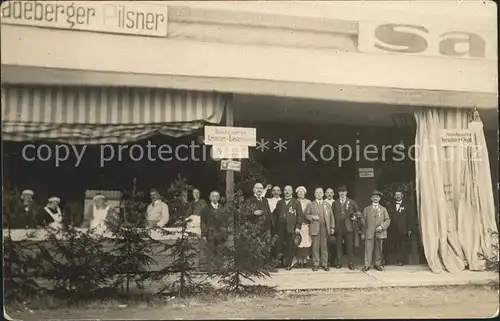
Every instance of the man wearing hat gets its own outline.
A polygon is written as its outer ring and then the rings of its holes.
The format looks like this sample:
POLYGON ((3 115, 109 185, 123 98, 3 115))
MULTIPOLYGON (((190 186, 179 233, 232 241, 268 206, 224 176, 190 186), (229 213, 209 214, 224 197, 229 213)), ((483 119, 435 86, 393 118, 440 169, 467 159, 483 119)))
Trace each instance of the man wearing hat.
POLYGON ((335 218, 336 234, 336 254, 337 260, 336 268, 341 268, 343 259, 343 243, 345 242, 348 258, 348 266, 350 270, 354 270, 355 268, 353 261, 354 257, 354 238, 356 232, 353 225, 354 222, 361 218, 361 213, 357 204, 355 201, 347 197, 348 192, 346 185, 341 185, 338 190, 339 198, 333 205, 333 210, 335 218))
POLYGON ((301 204, 298 200, 293 198, 293 190, 292 186, 288 185, 284 189, 284 199, 280 199, 277 203, 273 215, 276 219, 276 226, 278 238, 276 244, 276 255, 279 261, 285 255, 285 264, 287 270, 291 270, 293 257, 294 257, 296 249, 300 243, 300 240, 296 236, 300 237, 300 233, 304 217, 301 204), (299 242, 295 245, 293 242, 299 242))
POLYGON ((59 206, 60 202, 60 198, 53 196, 48 199, 48 204, 44 208, 44 214, 46 215, 41 216, 41 220, 40 225, 45 226, 50 226, 54 228, 61 227, 62 219, 62 215, 61 210, 59 206))
POLYGON ((26 189, 21 194, 21 201, 16 205, 15 210, 15 217, 11 217, 7 225, 12 229, 16 229, 37 228, 40 214, 41 211, 39 206, 33 201, 34 193, 32 190, 26 189))
POLYGON ((382 195, 383 194, 376 189, 371 195, 372 204, 364 208, 362 215, 363 220, 364 232, 362 236, 365 241, 365 254, 363 271, 368 271, 372 263, 372 259, 374 255, 374 265, 376 270, 383 271, 382 258, 383 243, 387 236, 387 230, 390 224, 390 218, 388 214, 387 209, 379 204, 382 195))

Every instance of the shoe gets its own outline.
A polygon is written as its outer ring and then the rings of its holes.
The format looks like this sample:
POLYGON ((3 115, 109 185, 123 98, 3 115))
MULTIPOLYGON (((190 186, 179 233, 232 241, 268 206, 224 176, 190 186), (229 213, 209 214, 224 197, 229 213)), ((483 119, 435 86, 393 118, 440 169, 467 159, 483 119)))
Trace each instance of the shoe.
POLYGON ((371 268, 366 266, 364 267, 363 267, 362 271, 365 272, 369 270, 371 268))
POLYGON ((342 264, 337 264, 335 267, 338 269, 342 268, 342 264))
POLYGON ((330 271, 330 268, 326 267, 323 268, 325 272, 326 270, 327 272, 330 271))
POLYGON ((401 266, 405 265, 401 262, 400 262, 396 265, 401 266))
POLYGON ((278 271, 279 270, 275 267, 273 267, 270 272, 273 273, 277 273, 278 271))
POLYGON ((375 269, 379 271, 383 271, 385 269, 381 266, 375 266, 375 269))
POLYGON ((292 266, 287 266, 286 269, 288 271, 290 271, 292 268, 292 266))
POLYGON ((350 270, 355 270, 355 266, 353 264, 349 264, 348 267, 350 270))
POLYGON ((318 271, 318 267, 314 267, 313 266, 312 271, 318 271))

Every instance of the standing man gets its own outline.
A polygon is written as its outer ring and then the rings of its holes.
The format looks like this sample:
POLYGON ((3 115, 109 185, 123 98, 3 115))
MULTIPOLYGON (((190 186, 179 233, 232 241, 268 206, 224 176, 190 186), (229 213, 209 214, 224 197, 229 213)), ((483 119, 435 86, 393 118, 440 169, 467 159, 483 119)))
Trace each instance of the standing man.
POLYGON ((199 189, 194 188, 192 192, 193 200, 189 203, 188 216, 194 215, 196 216, 200 216, 203 209, 207 204, 205 200, 200 198, 201 194, 199 190, 199 189))
POLYGON ((276 255, 279 261, 285 256, 285 264, 287 270, 291 270, 293 258, 295 255, 295 246, 293 243, 293 239, 294 235, 299 234, 301 229, 304 218, 302 207, 299 201, 293 198, 293 190, 292 186, 288 185, 284 187, 284 199, 280 199, 277 203, 275 210, 273 214, 277 219, 276 226, 278 238, 276 244, 276 255))
POLYGON ((262 231, 269 231, 274 232, 273 225, 271 218, 271 214, 270 207, 268 201, 264 196, 264 186, 260 183, 255 183, 253 189, 254 195, 247 199, 247 205, 252 209, 248 214, 248 219, 253 223, 260 225, 262 231))
POLYGON ((267 199, 268 201, 271 213, 273 213, 276 208, 278 201, 282 199, 280 196, 281 196, 281 190, 279 186, 274 186, 271 191, 272 197, 267 199))
POLYGON ((402 266, 407 262, 409 251, 409 243, 414 223, 414 213, 411 204, 405 201, 402 191, 396 191, 394 195, 395 202, 389 205, 388 210, 391 223, 388 232, 388 242, 390 244, 396 255, 397 265, 402 266))
POLYGON ((348 191, 345 185, 339 187, 338 192, 339 196, 339 200, 334 203, 333 211, 334 211, 336 231, 336 239, 337 243, 336 245, 337 263, 336 268, 340 269, 343 265, 343 251, 342 246, 344 241, 346 244, 346 248, 348 256, 348 266, 350 270, 354 270, 355 268, 353 261, 354 255, 354 232, 353 221, 356 221, 361 215, 358 205, 355 201, 347 197, 348 191))
POLYGON ((387 230, 391 221, 388 213, 385 207, 381 206, 379 203, 382 193, 376 190, 371 195, 372 204, 364 208, 362 215, 363 219, 364 232, 363 237, 365 241, 365 248, 364 267, 361 271, 368 271, 372 263, 373 253, 374 255, 374 267, 379 271, 383 271, 382 260, 383 241, 387 238, 387 230))
MULTIPOLYGON (((265 197, 263 184, 259 183, 255 183, 253 189, 254 195, 247 199, 246 203, 250 210, 247 214, 247 219, 252 223, 257 225, 260 229, 260 237, 264 236, 266 233, 270 233, 271 236, 275 236, 277 234, 273 222, 268 201, 265 197)), ((272 260, 272 248, 265 248, 263 253, 266 258, 266 261, 269 262, 272 260)), ((277 270, 274 268, 273 272, 277 270)))
POLYGON ((330 205, 323 200, 324 193, 322 188, 316 188, 315 193, 315 200, 308 205, 305 215, 306 219, 311 222, 310 229, 310 233, 312 241, 313 267, 313 271, 317 271, 320 264, 325 271, 329 271, 328 262, 328 239, 329 235, 333 235, 335 231, 335 219, 330 205))
POLYGON ((220 202, 220 193, 217 191, 212 191, 209 196, 210 203, 203 208, 201 214, 201 233, 202 239, 207 240, 207 247, 211 254, 215 254, 216 248, 226 240, 226 234, 227 230, 225 224, 226 223, 223 216, 223 209, 219 202, 220 202))
MULTIPOLYGON (((330 240, 330 237, 329 239, 328 246, 329 260, 329 264, 334 264, 336 255, 336 243, 330 240)), ((332 188, 328 188, 325 193, 325 202, 326 202, 331 206, 333 211, 334 201, 335 203, 334 196, 335 194, 333 189, 332 188)))
POLYGON ((148 227, 158 226, 163 227, 168 223, 169 219, 169 209, 167 204, 163 201, 161 196, 159 192, 155 189, 150 189, 150 197, 152 202, 148 205, 147 212, 147 223, 148 227))
POLYGON ((328 188, 325 193, 325 202, 327 202, 333 209, 333 205, 335 201, 334 198, 335 193, 334 192, 332 188, 328 188))

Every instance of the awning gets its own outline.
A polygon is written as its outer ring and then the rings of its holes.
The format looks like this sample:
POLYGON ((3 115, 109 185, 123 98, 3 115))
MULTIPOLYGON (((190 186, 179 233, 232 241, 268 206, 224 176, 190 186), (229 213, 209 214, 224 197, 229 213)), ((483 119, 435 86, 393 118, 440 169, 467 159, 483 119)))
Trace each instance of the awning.
POLYGON ((159 89, 127 88, 17 86, 4 86, 1 91, 2 97, 2 131, 4 140, 17 141, 30 141, 37 140, 54 141, 75 144, 125 143, 147 138, 155 134, 162 134, 177 137, 191 133, 207 123, 220 123, 222 116, 225 102, 221 93, 182 91, 159 89))

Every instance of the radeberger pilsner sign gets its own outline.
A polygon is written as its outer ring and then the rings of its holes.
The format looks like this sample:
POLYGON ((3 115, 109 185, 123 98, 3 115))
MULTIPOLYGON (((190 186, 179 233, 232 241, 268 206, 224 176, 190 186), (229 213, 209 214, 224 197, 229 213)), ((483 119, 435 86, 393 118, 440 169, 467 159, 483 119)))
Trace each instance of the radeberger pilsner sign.
POLYGON ((107 1, 5 1, 1 6, 2 24, 8 24, 60 29, 88 31, 107 33, 128 34, 147 36, 167 37, 167 6, 144 3, 137 1, 119 1, 115 2, 107 1))

